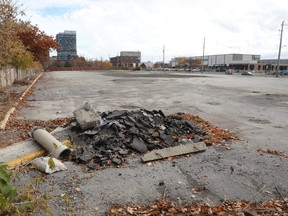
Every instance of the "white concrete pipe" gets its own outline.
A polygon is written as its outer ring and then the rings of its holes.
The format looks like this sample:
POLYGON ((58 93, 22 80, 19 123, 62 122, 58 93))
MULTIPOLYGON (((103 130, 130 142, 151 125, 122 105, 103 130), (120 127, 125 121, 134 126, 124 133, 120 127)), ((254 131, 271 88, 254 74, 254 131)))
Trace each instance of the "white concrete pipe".
POLYGON ((32 136, 34 139, 36 141, 50 153, 51 153, 54 158, 61 159, 65 159, 69 157, 71 153, 71 149, 67 148, 68 147, 64 145, 48 132, 44 129, 39 127, 37 127, 32 130, 32 136))

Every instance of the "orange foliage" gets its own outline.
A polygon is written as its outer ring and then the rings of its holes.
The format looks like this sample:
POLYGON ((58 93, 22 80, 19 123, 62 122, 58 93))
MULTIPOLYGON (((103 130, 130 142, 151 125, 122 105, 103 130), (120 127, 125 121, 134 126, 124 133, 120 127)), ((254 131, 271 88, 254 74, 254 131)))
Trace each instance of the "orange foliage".
POLYGON ((58 48, 58 44, 55 39, 51 36, 46 35, 45 32, 41 31, 37 26, 33 26, 30 22, 21 21, 19 24, 17 35, 22 42, 26 48, 27 50, 31 52, 33 56, 35 61, 39 61, 45 67, 49 60, 49 51, 52 49, 56 49, 58 48))

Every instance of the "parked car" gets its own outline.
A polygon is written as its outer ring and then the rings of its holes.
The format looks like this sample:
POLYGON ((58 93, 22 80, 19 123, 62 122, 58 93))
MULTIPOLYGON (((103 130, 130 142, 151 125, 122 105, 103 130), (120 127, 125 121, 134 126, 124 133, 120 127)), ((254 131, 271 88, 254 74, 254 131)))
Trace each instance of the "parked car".
POLYGON ((200 72, 201 70, 197 68, 195 68, 191 70, 193 71, 191 72, 200 72))
POLYGON ((226 69, 224 68, 218 68, 217 67, 216 72, 226 72, 226 69))
POLYGON ((228 69, 225 73, 230 75, 234 74, 235 71, 232 69, 228 69))
POLYGON ((241 74, 241 75, 254 76, 254 71, 243 71, 241 74))
POLYGON ((283 76, 288 75, 288 71, 280 71, 279 74, 281 76, 283 76))

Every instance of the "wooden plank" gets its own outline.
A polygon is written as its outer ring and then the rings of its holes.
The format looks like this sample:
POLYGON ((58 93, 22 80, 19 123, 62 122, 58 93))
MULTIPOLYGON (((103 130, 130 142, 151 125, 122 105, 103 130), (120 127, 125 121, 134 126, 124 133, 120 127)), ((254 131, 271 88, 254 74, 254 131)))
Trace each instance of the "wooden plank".
POLYGON ((168 157, 182 155, 198 152, 201 152, 207 150, 207 147, 205 143, 204 142, 200 142, 198 143, 191 143, 184 145, 176 146, 158 150, 154 150, 143 155, 142 158, 141 158, 144 163, 151 161, 153 161, 167 158, 168 157))

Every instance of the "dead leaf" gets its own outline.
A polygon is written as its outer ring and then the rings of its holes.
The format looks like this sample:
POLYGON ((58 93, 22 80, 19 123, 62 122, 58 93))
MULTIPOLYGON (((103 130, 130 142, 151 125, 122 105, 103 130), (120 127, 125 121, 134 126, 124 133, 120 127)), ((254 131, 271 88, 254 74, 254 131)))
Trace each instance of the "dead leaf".
POLYGON ((169 213, 176 214, 177 212, 177 210, 173 207, 169 208, 168 211, 169 213))
POLYGON ((114 207, 113 206, 110 210, 111 213, 113 214, 117 212, 118 210, 118 208, 114 207))
POLYGON ((148 162, 147 164, 146 162, 146 166, 150 167, 151 166, 154 164, 152 162, 148 162))
POLYGON ((49 168, 52 169, 55 167, 55 163, 52 156, 51 155, 48 161, 49 168))
POLYGON ((131 207, 127 207, 127 212, 132 215, 133 215, 134 212, 132 208, 131 207))
POLYGON ((272 192, 267 190, 266 189, 265 193, 270 194, 272 194, 272 192))

